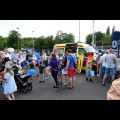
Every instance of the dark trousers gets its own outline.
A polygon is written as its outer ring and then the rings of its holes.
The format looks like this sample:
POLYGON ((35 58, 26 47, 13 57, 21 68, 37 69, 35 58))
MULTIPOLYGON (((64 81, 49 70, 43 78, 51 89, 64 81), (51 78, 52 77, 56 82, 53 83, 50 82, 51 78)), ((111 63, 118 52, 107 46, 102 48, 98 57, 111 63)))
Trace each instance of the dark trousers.
POLYGON ((57 75, 59 74, 56 72, 57 73, 52 73, 52 76, 55 82, 56 86, 58 86, 57 75))

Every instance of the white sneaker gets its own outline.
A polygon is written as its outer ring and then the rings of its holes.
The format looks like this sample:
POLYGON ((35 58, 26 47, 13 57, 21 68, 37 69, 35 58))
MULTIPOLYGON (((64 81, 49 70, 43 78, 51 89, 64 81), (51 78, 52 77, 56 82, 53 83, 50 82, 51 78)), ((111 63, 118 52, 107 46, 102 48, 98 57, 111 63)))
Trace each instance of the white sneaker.
POLYGON ((69 84, 67 83, 62 84, 65 86, 69 84))
POLYGON ((96 76, 99 77, 101 75, 97 74, 96 76))

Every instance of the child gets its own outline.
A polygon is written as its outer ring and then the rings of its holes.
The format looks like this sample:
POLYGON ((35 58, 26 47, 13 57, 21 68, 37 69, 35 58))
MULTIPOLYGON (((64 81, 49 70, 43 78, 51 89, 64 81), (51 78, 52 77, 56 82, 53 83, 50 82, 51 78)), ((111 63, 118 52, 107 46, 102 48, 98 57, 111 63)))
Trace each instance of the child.
POLYGON ((91 81, 93 80, 89 77, 93 75, 91 75, 92 67, 92 61, 88 60, 86 67, 86 77, 87 75, 86 81, 89 81, 87 80, 91 81))
POLYGON ((39 65, 39 61, 37 60, 35 65, 36 67, 36 77, 39 77, 39 68, 38 70, 39 65))
POLYGON ((14 94, 13 94, 16 90, 17 92, 17 88, 14 78, 14 74, 12 70, 10 69, 12 68, 6 68, 6 71, 4 75, 4 81, 3 79, 4 85, 3 84, 4 89, 4 93, 6 96, 8 100, 15 100, 14 94))
MULTIPOLYGON (((30 62, 29 66, 29 70, 32 69, 36 68, 35 67, 35 64, 33 60, 32 62, 30 62)), ((31 80, 33 80, 33 76, 32 75, 31 80)))
POLYGON ((39 83, 45 83, 44 76, 44 71, 45 65, 44 67, 43 61, 40 61, 39 65, 38 69, 39 67, 40 79, 39 83))
POLYGON ((33 60, 31 63, 30 61, 29 68, 30 69, 34 69, 35 65, 33 60))
POLYGON ((20 62, 18 62, 18 72, 19 74, 23 74, 24 72, 24 70, 22 70, 22 67, 20 62))
POLYGON ((62 84, 62 68, 63 62, 61 57, 58 62, 59 66, 58 64, 58 83, 61 84, 62 84))

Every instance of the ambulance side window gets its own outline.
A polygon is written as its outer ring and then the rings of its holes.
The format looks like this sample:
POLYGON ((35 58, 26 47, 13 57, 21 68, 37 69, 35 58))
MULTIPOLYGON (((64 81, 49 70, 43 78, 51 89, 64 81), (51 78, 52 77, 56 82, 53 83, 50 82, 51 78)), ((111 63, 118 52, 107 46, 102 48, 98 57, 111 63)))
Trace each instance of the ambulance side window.
POLYGON ((84 52, 84 56, 87 57, 87 53, 85 49, 83 48, 79 48, 78 50, 78 54, 83 54, 84 52))

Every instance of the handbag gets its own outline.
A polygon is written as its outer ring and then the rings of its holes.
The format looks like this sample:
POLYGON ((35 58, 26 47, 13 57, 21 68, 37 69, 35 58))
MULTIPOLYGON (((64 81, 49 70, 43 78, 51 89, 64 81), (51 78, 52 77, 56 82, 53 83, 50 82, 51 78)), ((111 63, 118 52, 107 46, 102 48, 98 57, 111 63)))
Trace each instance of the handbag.
POLYGON ((93 69, 91 72, 91 76, 95 76, 93 69))
POLYGON ((77 68, 77 65, 73 59, 74 58, 70 55, 74 63, 74 67, 77 68))

